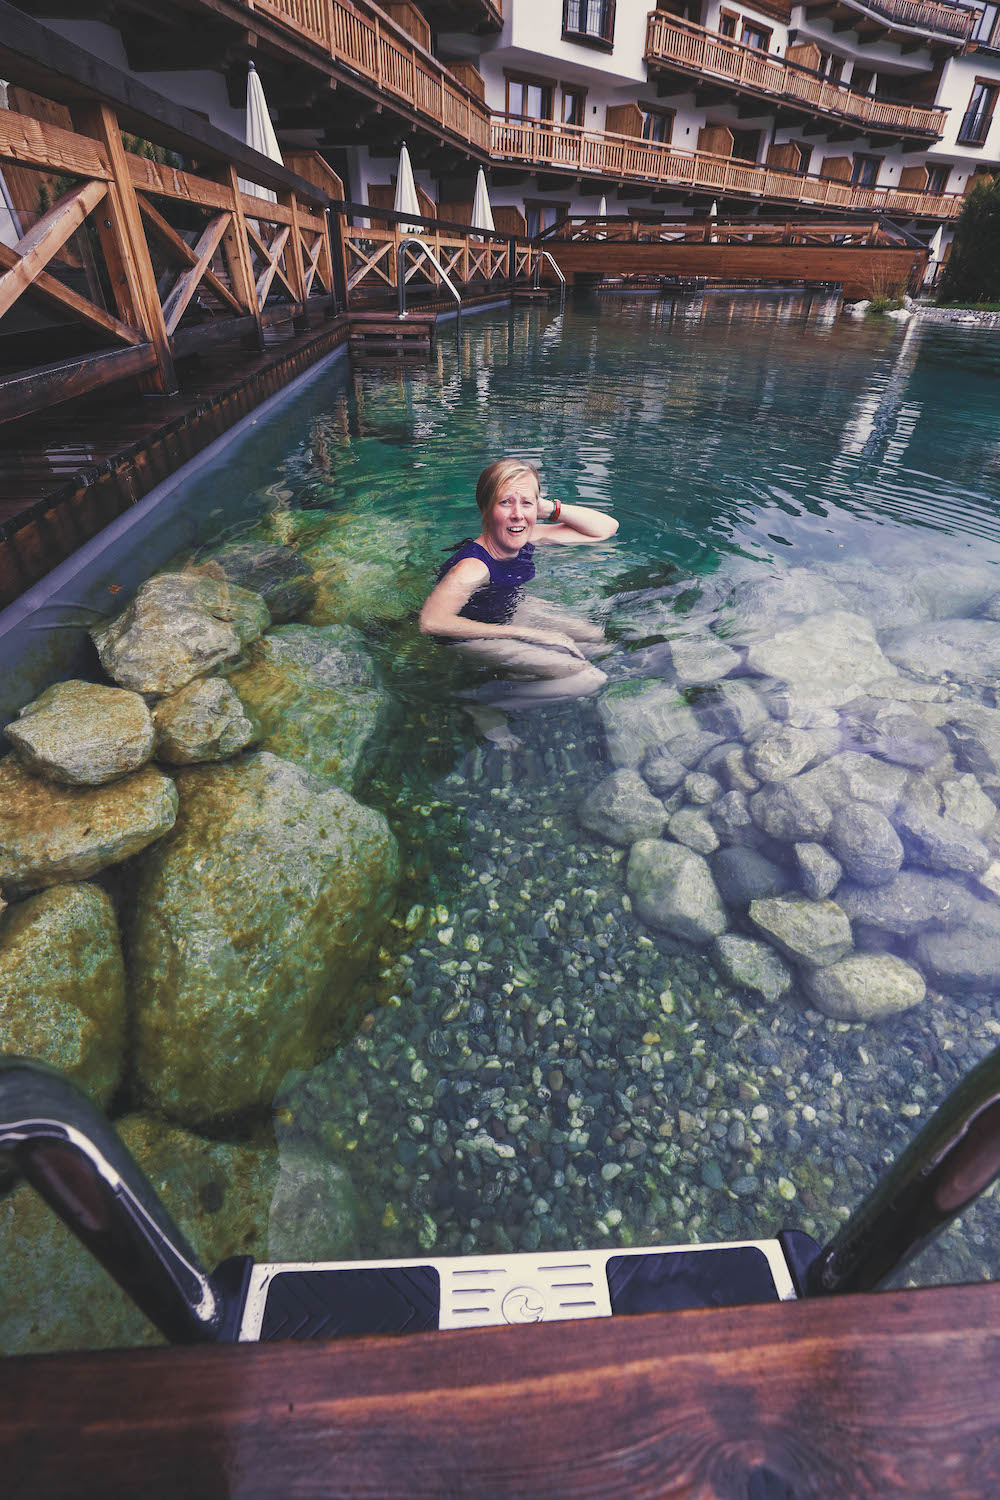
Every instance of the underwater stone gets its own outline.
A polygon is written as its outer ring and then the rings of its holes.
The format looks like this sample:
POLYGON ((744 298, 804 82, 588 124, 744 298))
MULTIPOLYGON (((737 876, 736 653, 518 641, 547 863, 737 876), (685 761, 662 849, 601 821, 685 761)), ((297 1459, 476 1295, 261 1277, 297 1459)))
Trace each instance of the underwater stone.
POLYGON ((845 751, 831 757, 819 765, 802 773, 792 784, 820 795, 832 809, 854 801, 869 802, 889 815, 895 809, 909 782, 909 775, 904 768, 886 764, 865 753, 854 751, 845 751))
POLYGON ((1000 787, 1000 710, 973 704, 967 706, 954 704, 948 719, 942 725, 943 731, 953 746, 957 760, 961 768, 975 775, 981 783, 991 788, 1000 787))
POLYGON ((808 997, 815 1008, 834 1019, 856 1022, 877 1021, 912 1008, 924 999, 926 988, 922 975, 910 965, 890 954, 855 954, 822 968, 803 970, 802 981, 808 997))
POLYGON ((918 567, 909 576, 909 585, 920 600, 928 616, 937 620, 950 620, 972 614, 979 609, 996 590, 996 571, 995 566, 977 567, 964 563, 938 558, 933 563, 918 567))
POLYGON ((902 871, 890 884, 877 888, 868 888, 844 882, 837 891, 838 902, 851 920, 904 937, 913 936, 929 925, 953 926, 967 921, 979 903, 964 886, 953 880, 916 871, 902 871))
POLYGON ((943 781, 940 789, 944 815, 949 819, 982 835, 997 826, 997 808, 981 789, 973 775, 965 774, 954 779, 943 781))
POLYGON ((196 680, 154 706, 153 717, 157 733, 157 758, 170 764, 187 764, 224 759, 246 748, 260 732, 260 726, 247 715, 237 694, 228 683, 218 678, 196 680))
POLYGON ((650 749, 658 749, 680 733, 699 729, 694 713, 674 688, 659 683, 629 681, 612 685, 603 691, 597 702, 597 710, 604 727, 610 760, 618 768, 636 768, 650 749))
POLYGON ((733 934, 725 934, 716 939, 713 948, 714 958, 730 981, 773 1002, 781 998, 791 986, 792 974, 780 956, 767 943, 733 934))
POLYGON ((731 739, 747 739, 770 720, 768 709, 760 696, 747 682, 728 680, 716 684, 699 697, 698 709, 706 725, 731 739))
POLYGON ((734 847, 717 852, 711 861, 712 872, 719 890, 727 905, 743 911, 752 900, 783 894, 791 885, 785 870, 761 854, 749 849, 734 847))
POLYGON ((755 837, 757 837, 750 815, 745 795, 739 791, 734 790, 724 794, 710 809, 709 819, 723 842, 742 842, 748 830, 752 830, 755 837))
MULTIPOLYGON (((703 728, 697 728, 672 736, 668 746, 669 752, 689 769, 698 766, 723 743, 723 736, 703 728)), ((703 765, 702 769, 711 774, 711 766, 703 765)))
POLYGON ((916 941, 915 957, 925 971, 943 989, 951 993, 995 995, 1000 979, 1000 911, 990 907, 989 913, 978 911, 969 925, 958 926, 942 931, 926 931, 921 933, 916 941))
POLYGON ((399 850, 384 818, 323 779, 263 751, 229 762, 179 773, 180 808, 174 836, 139 862, 128 927, 135 1021, 136 1063, 142 1092, 169 1116, 203 1124, 269 1102, 289 1068, 310 1066, 322 1049, 338 1041, 354 1021, 352 991, 390 912, 399 875, 399 850))
POLYGON ((738 642, 750 641, 773 635, 778 624, 787 622, 791 617, 812 615, 818 610, 834 610, 845 604, 845 597, 836 584, 815 570, 803 568, 788 568, 770 577, 752 577, 736 583, 727 600, 726 624, 728 638, 738 642))
POLYGON ((707 863, 702 856, 683 846, 658 840, 642 840, 632 846, 627 873, 627 887, 641 917, 651 925, 697 944, 704 944, 725 931, 728 924, 726 914, 707 863))
POLYGON ((662 802, 652 795, 641 775, 635 770, 619 770, 602 780, 582 801, 578 810, 579 821, 584 827, 612 843, 626 847, 642 838, 658 838, 663 831, 667 816, 662 802))
POLYGON ((711 776, 704 773, 689 773, 684 780, 684 791, 689 800, 693 803, 704 805, 711 804, 721 795, 722 789, 719 783, 711 776))
POLYGON ((841 907, 831 900, 811 901, 798 896, 790 895, 756 900, 750 903, 749 914, 752 921, 781 951, 794 960, 813 966, 820 966, 833 963, 846 956, 853 947, 850 923, 841 907))
POLYGON ((959 682, 992 686, 1000 674, 1000 623, 979 619, 949 619, 889 631, 885 637, 885 652, 889 659, 918 678, 935 679, 947 674, 959 682))
POLYGON ((876 717, 877 734, 868 747, 881 758, 895 764, 921 770, 933 768, 949 754, 949 743, 944 735, 913 714, 895 714, 876 717))
POLYGON ((719 847, 719 840, 715 830, 702 809, 691 807, 682 807, 672 814, 668 823, 668 831, 671 838, 701 854, 710 854, 719 847))
POLYGON ((358 1251, 358 1202, 346 1168, 302 1144, 282 1142, 280 1156, 280 1172, 269 1212, 267 1254, 269 1259, 279 1261, 313 1261, 355 1259, 358 1251))
POLYGON ((107 1106, 121 1078, 125 1044, 125 977, 116 918, 109 897, 97 886, 87 884, 58 886, 14 905, 0 919, 0 1053, 16 1054, 44 1061, 61 1070, 98 1103, 107 1106))
POLYGON ((66 785, 102 785, 139 769, 153 754, 154 729, 145 701, 137 693, 78 680, 59 682, 21 709, 19 718, 5 729, 19 762, 32 774, 66 785))
POLYGON ((678 681, 686 685, 706 684, 725 677, 740 666, 741 655, 711 633, 693 638, 679 638, 670 642, 672 663, 678 681))
POLYGON ((735 748, 727 752, 722 762, 722 773, 729 788, 735 791, 750 793, 759 789, 760 782, 749 771, 746 760, 745 751, 741 748, 735 748))
POLYGON ((918 863, 934 871, 945 872, 952 870, 962 873, 976 874, 985 870, 993 858, 986 845, 967 827, 942 816, 932 817, 912 808, 903 807, 897 810, 894 821, 909 856, 918 863))
POLYGON ((839 863, 822 845, 812 842, 802 842, 795 845, 794 850, 803 891, 813 900, 820 900, 832 894, 841 880, 843 872, 839 863))
POLYGON ((879 646, 871 622, 863 616, 836 610, 812 616, 801 623, 750 646, 747 657, 747 666, 758 675, 774 677, 793 685, 796 700, 834 706, 852 699, 864 684, 876 678, 891 675, 892 668, 879 646))
POLYGON ((77 881, 135 854, 173 828, 177 807, 177 791, 171 779, 150 765, 112 784, 94 788, 64 788, 37 779, 25 772, 11 756, 0 762, 0 885, 9 896, 18 896, 53 885, 77 881))
POLYGON ((682 781, 687 773, 686 765, 664 748, 660 747, 648 753, 642 761, 641 773, 647 784, 656 795, 661 796, 670 791, 682 781))
POLYGON ((144 584, 123 614, 90 632, 105 671, 118 683, 137 692, 159 696, 173 693, 196 677, 207 675, 223 664, 237 660, 245 646, 258 637, 271 623, 266 606, 257 594, 194 572, 158 575, 144 584))
POLYGON ((769 782, 785 781, 801 772, 815 757, 816 752, 813 737, 806 731, 787 726, 767 730, 749 746, 746 752, 746 765, 751 774, 760 781, 769 782))
POLYGON ((351 790, 388 703, 388 696, 378 687, 374 667, 360 632, 346 625, 321 626, 287 625, 270 632, 251 649, 249 662, 228 675, 241 700, 259 722, 265 749, 351 790))
POLYGON ((830 579, 839 591, 845 608, 851 612, 869 618, 877 630, 917 623, 926 618, 927 608, 909 584, 894 574, 862 560, 819 564, 819 571, 830 579))
POLYGON ((749 808, 755 825, 770 836, 786 842, 813 841, 824 838, 831 822, 831 810, 820 793, 797 778, 791 781, 770 784, 750 798, 749 808))
MULTIPOLYGON (((427 593, 427 581, 431 571, 425 540, 420 534, 422 523, 385 514, 382 498, 378 497, 379 513, 338 511, 335 515, 308 510, 297 530, 298 553, 314 575, 318 592, 306 619, 311 625, 351 624, 402 619, 418 611, 427 593)), ((286 512, 282 522, 287 525, 291 512, 286 512)), ((271 519, 277 521, 279 513, 275 512, 271 519)))
POLYGON ((892 881, 903 863, 903 845, 886 815, 869 803, 844 804, 834 812, 829 831, 829 842, 832 853, 849 876, 865 886, 882 886, 892 881))
POLYGON ((312 573, 297 552, 282 545, 250 542, 229 546, 212 553, 206 561, 206 568, 218 568, 222 576, 231 583, 260 595, 266 603, 273 623, 280 624, 292 620, 307 610, 315 601, 317 586, 312 573))

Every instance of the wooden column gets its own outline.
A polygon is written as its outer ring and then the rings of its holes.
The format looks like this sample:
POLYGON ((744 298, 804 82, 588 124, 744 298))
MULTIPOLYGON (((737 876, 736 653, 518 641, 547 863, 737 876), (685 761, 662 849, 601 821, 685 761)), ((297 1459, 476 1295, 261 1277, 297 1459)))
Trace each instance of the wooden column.
POLYGON ((262 351, 265 347, 260 307, 258 303, 245 217, 236 169, 228 164, 220 173, 220 179, 232 194, 231 227, 223 239, 223 249, 234 293, 255 320, 256 328, 253 338, 254 345, 262 351))
POLYGON ((297 196, 294 192, 278 194, 278 201, 289 208, 291 213, 291 225, 285 260, 291 282, 300 305, 298 310, 293 316, 294 326, 306 329, 309 325, 309 315, 306 305, 308 295, 306 285, 297 196))
POLYGON ((140 388, 158 394, 170 394, 178 389, 172 354, 136 196, 116 114, 109 105, 98 103, 79 103, 72 108, 74 129, 99 141, 105 151, 112 176, 105 201, 95 220, 120 319, 140 329, 152 344, 156 354, 156 370, 150 376, 140 377, 140 388))

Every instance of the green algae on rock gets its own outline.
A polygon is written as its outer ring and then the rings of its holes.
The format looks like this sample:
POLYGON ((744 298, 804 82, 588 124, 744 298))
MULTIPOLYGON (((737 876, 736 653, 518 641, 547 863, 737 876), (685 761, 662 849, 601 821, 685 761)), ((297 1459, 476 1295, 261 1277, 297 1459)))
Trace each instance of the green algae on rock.
POLYGON ((268 752, 258 752, 229 763, 188 769, 179 774, 180 810, 173 838, 140 862, 128 928, 139 1082, 144 1095, 171 1117, 201 1124, 268 1103, 289 1068, 307 1066, 345 1034, 353 1017, 353 989, 390 912, 399 875, 399 850, 384 818, 326 780, 268 752))
POLYGON ((170 697, 161 700, 154 706, 153 717, 157 733, 157 758, 174 765, 220 760, 238 753, 260 736, 260 725, 246 711, 235 691, 219 678, 202 678, 191 682, 170 697))
POLYGON ((289 625, 270 632, 251 648, 249 664, 234 671, 229 678, 241 699, 259 720, 267 750, 351 790, 367 746, 389 701, 379 687, 360 632, 343 625, 319 626, 289 625))
POLYGON ((145 582, 122 615, 90 631, 105 671, 113 680, 134 691, 158 696, 175 692, 188 682, 238 658, 244 647, 266 630, 271 618, 261 596, 198 572, 161 574, 145 582))
POLYGON ((94 788, 67 788, 44 782, 26 773, 11 755, 0 762, 0 885, 8 896, 16 897, 54 885, 81 880, 144 849, 174 826, 177 808, 177 792, 173 780, 150 765, 116 782, 94 788))
POLYGON ((39 1059, 61 1070, 103 1106, 109 1102, 121 1078, 125 1040, 125 978, 116 918, 109 898, 98 886, 86 884, 54 887, 13 906, 0 919, 0 1051, 39 1059))
MULTIPOLYGON (((5 1291, 0 1303, 0 1355, 163 1343, 161 1335, 35 1192, 24 1184, 0 1200, 0 1283, 5 1291)), ((268 1214, 278 1175, 277 1151, 262 1141, 236 1145, 208 1140, 141 1113, 115 1122, 122 1139, 208 1269, 234 1253, 266 1258, 268 1214)))
POLYGON ((135 692, 77 680, 58 682, 25 707, 5 731, 19 762, 32 774, 66 785, 101 785, 120 778, 140 768, 152 756, 155 738, 150 712, 141 696, 135 692))

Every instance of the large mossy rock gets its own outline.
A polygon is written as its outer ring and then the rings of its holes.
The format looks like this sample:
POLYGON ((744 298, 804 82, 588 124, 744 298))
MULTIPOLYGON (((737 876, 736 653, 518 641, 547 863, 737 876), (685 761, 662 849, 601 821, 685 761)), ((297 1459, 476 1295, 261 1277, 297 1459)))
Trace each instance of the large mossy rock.
POLYGON ((58 886, 10 907, 0 918, 0 1053, 12 1053, 44 1061, 61 1070, 101 1105, 108 1104, 121 1078, 125 1041, 125 977, 116 919, 109 897, 95 885, 58 886))
MULTIPOLYGON (((164 1342, 161 1335, 30 1186, 21 1185, 0 1201, 0 1355, 129 1346, 164 1342)), ((278 1177, 276 1148, 262 1140, 236 1145, 210 1141, 147 1115, 135 1115, 116 1122, 122 1138, 208 1271, 230 1255, 267 1256, 269 1212, 278 1177)))
POLYGON ((238 696, 228 683, 218 678, 195 679, 176 693, 158 702, 152 712, 157 734, 157 759, 174 765, 192 764, 225 759, 241 751, 260 736, 260 725, 246 711, 238 696))
POLYGON ((627 871, 627 888, 640 917, 650 925, 694 944, 703 945, 725 932, 728 924, 726 913, 706 860, 688 847, 658 839, 639 840, 632 846, 627 871))
POLYGON ((270 623, 269 611, 260 596, 226 581, 191 572, 157 575, 142 586, 123 614, 90 632, 105 671, 114 681, 136 692, 158 696, 174 693, 194 678, 206 675, 241 656, 244 647, 264 632, 270 623))
POLYGON ((313 625, 399 620, 417 611, 430 589, 432 570, 421 562, 421 539, 412 522, 396 517, 372 514, 370 510, 332 516, 326 513, 277 511, 270 519, 271 535, 295 547, 305 566, 311 570, 317 586, 315 601, 305 619, 313 625))
POLYGON ((179 775, 180 809, 174 836, 140 863, 128 931, 135 1011, 136 1065, 143 1094, 168 1115, 189 1123, 209 1122, 268 1103, 289 1067, 309 1067, 320 1052, 344 1034, 351 1021, 352 990, 391 909, 399 873, 399 850, 384 818, 327 781, 265 751, 226 764, 188 769, 179 775))
POLYGON ((58 682, 20 710, 19 718, 5 729, 19 762, 31 773, 65 785, 99 785, 116 780, 140 768, 152 756, 156 734, 145 700, 137 693, 78 680, 58 682))
POLYGON ((273 623, 283 623, 298 617, 310 607, 316 596, 316 584, 311 572, 298 553, 288 547, 260 542, 242 542, 222 547, 210 555, 206 566, 217 569, 231 583, 260 595, 267 604, 273 623))
POLYGON ((360 632, 343 625, 317 627, 289 625, 269 633, 251 649, 249 665, 234 671, 229 679, 245 706, 260 724, 263 744, 269 751, 351 790, 367 745, 373 737, 389 700, 376 681, 373 665, 360 632))
POLYGON ((42 781, 26 773, 11 756, 0 762, 0 886, 10 898, 54 885, 79 881, 144 849, 172 828, 178 806, 174 781, 150 765, 121 780, 98 788, 66 788, 42 781))

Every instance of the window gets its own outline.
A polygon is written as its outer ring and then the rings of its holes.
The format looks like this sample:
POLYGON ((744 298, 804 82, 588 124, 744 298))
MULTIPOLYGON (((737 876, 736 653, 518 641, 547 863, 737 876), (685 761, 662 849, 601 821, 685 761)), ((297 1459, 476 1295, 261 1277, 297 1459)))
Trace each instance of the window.
POLYGON ((735 38, 739 17, 737 13, 729 11, 720 9, 719 26, 719 33, 723 36, 729 38, 735 38))
POLYGON ((507 76, 507 114, 524 119, 551 120, 553 111, 553 96, 554 90, 552 84, 546 81, 514 76, 507 76))
POLYGON ((639 107, 642 114, 642 139, 650 142, 667 144, 671 140, 673 120, 673 111, 656 108, 640 102, 639 107))
POLYGON ((851 184, 861 187, 870 187, 877 184, 878 175, 882 159, 877 157, 860 154, 854 154, 851 178, 851 184))
POLYGON ((877 75, 873 70, 861 69, 856 66, 853 71, 851 82, 851 88, 855 93, 864 94, 871 94, 877 81, 877 75))
POLYGON ((927 179, 925 191, 929 193, 940 194, 946 192, 951 170, 950 164, 941 164, 927 167, 927 179))
POLYGON ((760 26, 754 22, 744 21, 740 40, 743 45, 765 52, 769 50, 772 33, 769 29, 760 26))
POLYGON ((970 41, 977 41, 985 45, 990 44, 998 13, 998 6, 994 4, 987 4, 979 11, 970 37, 970 41))
POLYGON ((610 49, 613 45, 615 13, 615 0, 563 0, 563 37, 570 40, 582 41, 610 49))
POLYGON ((583 126, 585 122, 585 113, 586 91, 578 88, 568 88, 564 86, 562 90, 562 106, 560 118, 562 123, 577 126, 583 126))
POLYGON ((568 213, 567 205, 526 200, 524 206, 527 237, 532 238, 551 226, 568 213))
POLYGON ((998 94, 998 86, 983 80, 977 80, 968 106, 958 131, 957 140, 963 144, 981 145, 986 141, 998 94))
POLYGON ((832 83, 836 83, 840 81, 843 73, 844 59, 835 55, 821 52, 819 70, 822 75, 832 83))

